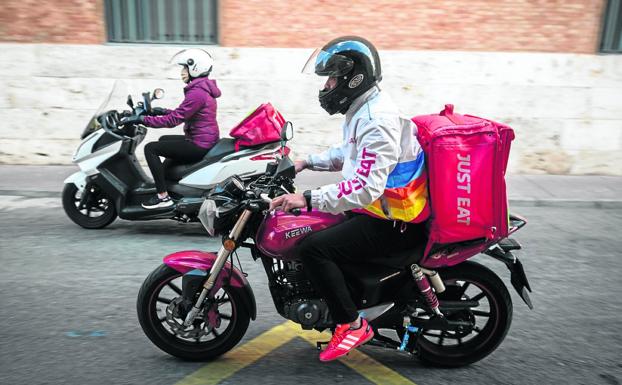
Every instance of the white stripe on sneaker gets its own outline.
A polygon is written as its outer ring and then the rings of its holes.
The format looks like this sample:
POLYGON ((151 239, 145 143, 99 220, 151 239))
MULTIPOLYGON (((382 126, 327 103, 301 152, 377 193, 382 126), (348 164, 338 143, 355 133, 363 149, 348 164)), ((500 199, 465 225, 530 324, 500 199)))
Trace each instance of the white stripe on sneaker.
POLYGON ((350 345, 353 345, 357 342, 353 341, 351 341, 349 340, 345 339, 341 342, 343 343, 341 344, 346 343, 350 345))
POLYGON ((353 347, 351 346, 344 345, 343 343, 339 345, 338 344, 338 348, 349 350, 353 347))
POLYGON ((349 335, 344 339, 346 340, 350 340, 356 343, 359 339, 360 338, 350 335, 349 335))

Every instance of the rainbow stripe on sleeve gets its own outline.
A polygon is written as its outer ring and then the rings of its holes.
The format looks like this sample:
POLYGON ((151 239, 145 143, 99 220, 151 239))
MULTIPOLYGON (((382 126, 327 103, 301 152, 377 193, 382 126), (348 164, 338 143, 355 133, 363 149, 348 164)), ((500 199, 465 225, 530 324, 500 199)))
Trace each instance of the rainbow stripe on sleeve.
POLYGON ((388 178, 384 193, 381 197, 365 208, 356 211, 384 219, 395 220, 418 223, 424 221, 429 217, 430 211, 428 202, 427 175, 425 165, 425 155, 421 151, 415 160, 398 164, 391 173, 388 178))

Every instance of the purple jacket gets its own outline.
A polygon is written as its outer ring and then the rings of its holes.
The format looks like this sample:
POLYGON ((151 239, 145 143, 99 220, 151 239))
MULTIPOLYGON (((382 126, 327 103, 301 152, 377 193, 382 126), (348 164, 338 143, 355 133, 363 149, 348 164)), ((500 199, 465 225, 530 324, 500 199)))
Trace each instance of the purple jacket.
POLYGON ((146 116, 142 122, 147 126, 157 128, 164 127, 171 128, 184 123, 184 131, 186 138, 198 146, 205 148, 210 148, 215 145, 219 138, 219 130, 216 118, 217 108, 216 98, 221 97, 221 92, 217 86, 216 81, 208 78, 198 78, 191 81, 184 89, 185 99, 175 110, 167 110, 166 115, 156 116, 146 116))

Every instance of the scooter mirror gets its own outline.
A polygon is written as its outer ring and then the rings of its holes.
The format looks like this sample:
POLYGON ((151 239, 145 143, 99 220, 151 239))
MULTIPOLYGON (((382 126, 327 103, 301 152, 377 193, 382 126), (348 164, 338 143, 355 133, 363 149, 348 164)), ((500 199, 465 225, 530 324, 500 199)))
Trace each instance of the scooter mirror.
POLYGON ((163 89, 161 88, 156 88, 152 93, 152 100, 158 99, 162 99, 165 93, 163 89))
POLYGON ((293 137, 293 124, 289 121, 287 121, 283 126, 281 132, 281 140, 284 141, 288 141, 292 139, 293 137))

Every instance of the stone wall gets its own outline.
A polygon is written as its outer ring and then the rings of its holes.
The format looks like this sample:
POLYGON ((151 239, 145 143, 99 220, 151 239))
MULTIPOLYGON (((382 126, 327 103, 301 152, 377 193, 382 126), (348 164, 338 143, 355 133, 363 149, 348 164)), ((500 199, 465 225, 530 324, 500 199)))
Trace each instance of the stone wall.
MULTIPOLYGON (((439 112, 445 103, 453 103, 457 111, 488 117, 510 124, 517 133, 509 166, 511 172, 529 173, 622 175, 622 56, 611 55, 438 51, 381 51, 384 74, 383 86, 407 115, 439 112)), ((167 66, 168 59, 181 48, 149 45, 113 46, 93 45, 19 44, 0 44, 0 147, 0 163, 55 164, 70 163, 71 155, 79 142, 79 136, 91 115, 99 106, 117 79, 123 80, 135 96, 159 86, 165 88, 167 95, 157 105, 171 107, 182 101, 182 88, 178 68, 167 66)), ((213 72, 224 94, 219 100, 218 117, 223 135, 250 111, 262 102, 270 101, 295 125, 296 135, 292 145, 298 156, 313 152, 340 141, 340 116, 327 117, 316 100, 319 85, 314 77, 299 73, 311 49, 235 48, 211 47, 217 63, 213 72)), ((181 133, 181 128, 170 130, 152 130, 146 140, 155 140, 159 134, 181 133)), ((125 100, 116 100, 121 106, 125 100)))

